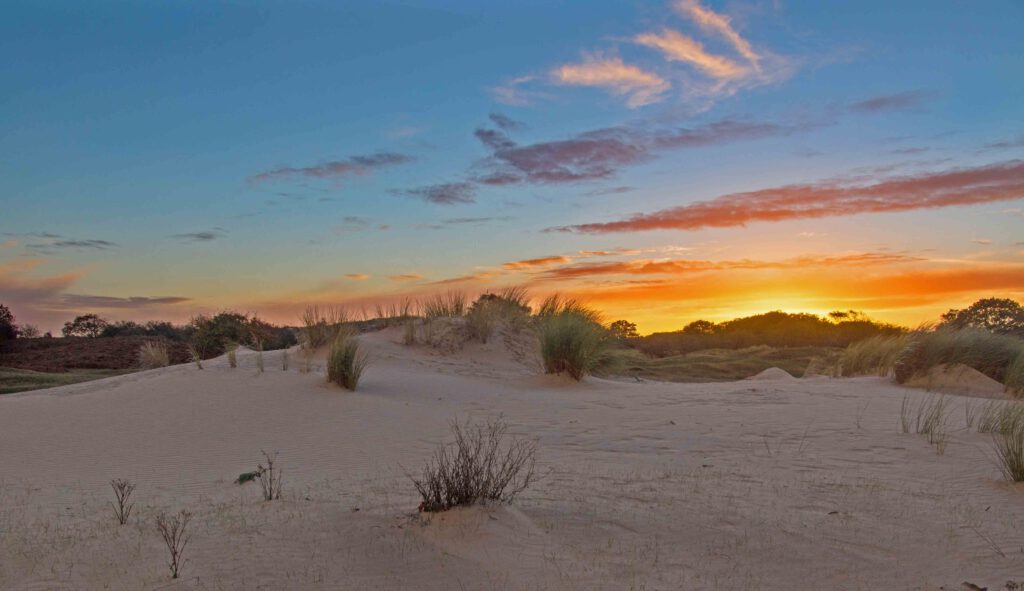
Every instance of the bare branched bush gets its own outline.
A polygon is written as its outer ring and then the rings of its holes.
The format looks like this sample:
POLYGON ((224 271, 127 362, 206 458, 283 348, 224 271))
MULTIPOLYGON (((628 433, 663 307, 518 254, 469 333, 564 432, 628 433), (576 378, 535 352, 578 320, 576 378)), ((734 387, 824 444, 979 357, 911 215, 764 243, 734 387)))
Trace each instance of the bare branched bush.
POLYGON ((349 390, 355 390, 363 372, 368 363, 368 357, 364 351, 360 350, 359 342, 354 333, 347 331, 340 331, 332 344, 327 356, 327 378, 329 382, 335 383, 349 390))
POLYGON ((136 487, 135 483, 122 479, 115 479, 110 481, 115 497, 115 502, 111 502, 114 512, 119 524, 124 525, 127 521, 135 504, 129 500, 136 487))
POLYGON ((266 466, 259 464, 256 471, 254 472, 255 478, 260 484, 264 500, 269 501, 280 499, 282 491, 282 471, 279 467, 275 467, 275 461, 277 457, 277 451, 272 456, 264 451, 261 451, 265 459, 266 466))
POLYGON ((161 342, 147 342, 140 345, 139 356, 139 364, 142 369, 154 369, 168 366, 170 363, 168 350, 166 345, 161 342))
POLYGON ((162 511, 156 518, 156 526, 164 541, 170 555, 168 565, 172 573, 172 578, 177 580, 181 568, 184 564, 183 554, 191 537, 186 531, 192 517, 192 513, 182 509, 177 515, 168 515, 162 511))
POLYGON ((501 417, 476 424, 452 422, 451 429, 454 440, 439 447, 424 469, 421 478, 410 477, 422 498, 419 510, 427 512, 445 511, 453 507, 491 503, 508 503, 531 484, 534 475, 536 448, 536 441, 514 438, 506 444, 507 425, 501 417))

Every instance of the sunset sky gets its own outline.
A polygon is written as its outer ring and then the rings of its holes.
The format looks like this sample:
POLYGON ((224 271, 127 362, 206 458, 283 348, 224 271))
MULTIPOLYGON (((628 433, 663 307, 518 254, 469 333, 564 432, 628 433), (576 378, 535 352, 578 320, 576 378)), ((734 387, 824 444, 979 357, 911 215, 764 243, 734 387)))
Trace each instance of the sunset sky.
POLYGON ((15 2, 6 2, 0 27, 0 299, 23 321, 51 331, 78 313, 96 312, 109 319, 186 321, 194 313, 234 309, 292 325, 306 303, 349 303, 355 306, 458 289, 470 294, 520 284, 538 296, 557 291, 583 297, 612 319, 630 318, 645 332, 676 329, 697 318, 716 320, 776 309, 817 313, 854 308, 881 320, 913 325, 985 296, 1024 297, 1024 2, 635 1, 173 2, 15 2))

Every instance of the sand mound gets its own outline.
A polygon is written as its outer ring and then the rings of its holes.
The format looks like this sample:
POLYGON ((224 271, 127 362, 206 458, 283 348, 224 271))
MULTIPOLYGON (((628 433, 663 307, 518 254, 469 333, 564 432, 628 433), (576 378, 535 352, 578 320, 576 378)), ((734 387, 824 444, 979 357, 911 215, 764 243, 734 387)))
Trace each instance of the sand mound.
POLYGON ((1001 383, 968 366, 962 364, 936 365, 925 374, 916 376, 903 384, 907 386, 952 394, 991 398, 1002 398, 1004 394, 1004 387, 1001 383))
POLYGON ((764 370, 757 374, 748 378, 748 380, 769 381, 796 381, 797 379, 786 371, 777 367, 773 367, 764 370))

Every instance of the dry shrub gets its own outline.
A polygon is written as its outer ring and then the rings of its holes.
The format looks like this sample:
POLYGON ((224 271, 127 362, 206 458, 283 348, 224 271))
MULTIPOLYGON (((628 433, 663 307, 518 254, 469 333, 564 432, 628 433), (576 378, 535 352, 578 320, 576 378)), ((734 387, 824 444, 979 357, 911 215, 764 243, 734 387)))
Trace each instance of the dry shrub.
POLYGON ((258 464, 257 469, 253 474, 261 487, 263 497, 265 501, 271 501, 276 499, 280 499, 282 491, 282 469, 275 467, 275 462, 277 455, 277 451, 272 456, 263 451, 261 451, 265 459, 266 465, 258 464))
POLYGON ((199 370, 203 369, 201 353, 196 345, 190 343, 188 346, 188 351, 191 358, 194 363, 199 370))
POLYGON ((110 481, 115 497, 115 502, 111 502, 114 512, 119 524, 124 525, 128 519, 135 504, 130 502, 130 498, 137 485, 127 480, 119 479, 115 479, 110 481))
POLYGON ((330 347, 327 357, 327 378, 329 382, 335 383, 349 390, 354 391, 368 362, 368 358, 365 352, 360 350, 358 339, 354 333, 344 329, 338 333, 330 347))
POLYGON ((454 507, 493 503, 509 503, 532 483, 535 467, 536 441, 514 438, 506 443, 507 424, 501 417, 476 424, 451 422, 453 441, 439 447, 423 470, 421 478, 410 477, 422 499, 419 510, 427 512, 445 511, 454 507))
POLYGON ((168 350, 166 345, 161 342, 146 342, 141 345, 139 350, 140 366, 143 369, 154 369, 168 366, 170 363, 168 350))
POLYGON ((237 351, 238 345, 235 343, 231 343, 227 345, 227 358, 230 368, 237 368, 237 351))
POLYGON ((171 570, 173 580, 178 578, 180 569, 184 563, 183 554, 191 537, 186 531, 193 514, 185 510, 181 510, 177 515, 168 515, 162 511, 156 518, 156 526, 164 541, 170 555, 168 566, 171 570))

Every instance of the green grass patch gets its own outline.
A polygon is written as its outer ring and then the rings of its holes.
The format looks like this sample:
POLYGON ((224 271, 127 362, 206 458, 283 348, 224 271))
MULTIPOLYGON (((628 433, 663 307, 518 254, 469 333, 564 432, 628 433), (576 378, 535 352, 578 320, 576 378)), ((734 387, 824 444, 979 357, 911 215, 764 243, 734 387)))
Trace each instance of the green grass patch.
POLYGON ((712 349, 660 358, 651 357, 635 349, 617 348, 606 352, 607 362, 596 373, 603 376, 628 376, 651 380, 673 382, 703 382, 734 381, 753 376, 772 367, 778 367, 797 377, 803 377, 813 362, 818 367, 832 366, 842 350, 830 347, 781 347, 757 346, 741 349, 712 349))
POLYGON ((62 386, 131 373, 135 370, 87 369, 76 369, 60 373, 38 372, 30 370, 0 367, 0 394, 6 394, 62 386))

